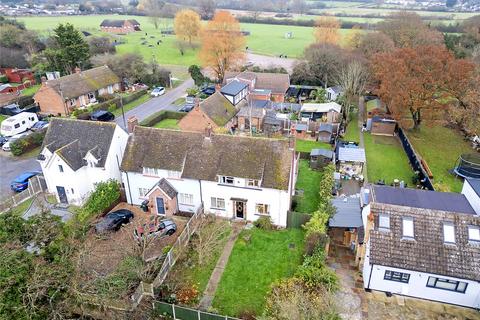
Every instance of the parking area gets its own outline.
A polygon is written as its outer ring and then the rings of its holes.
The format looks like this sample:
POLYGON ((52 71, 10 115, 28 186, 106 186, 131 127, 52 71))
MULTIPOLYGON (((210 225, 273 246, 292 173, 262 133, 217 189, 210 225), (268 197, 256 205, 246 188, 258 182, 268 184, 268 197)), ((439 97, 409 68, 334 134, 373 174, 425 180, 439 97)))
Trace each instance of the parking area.
MULTIPOLYGON (((91 275, 86 278, 98 276, 105 276, 117 269, 119 265, 126 257, 138 254, 139 246, 138 242, 134 239, 134 232, 135 228, 149 222, 153 215, 147 212, 143 212, 139 207, 129 205, 125 203, 120 203, 111 210, 127 209, 133 212, 134 218, 131 223, 123 226, 120 230, 102 235, 96 234, 93 228, 89 232, 86 240, 84 244, 85 247, 83 251, 84 255, 81 260, 84 269, 91 275)), ((173 235, 160 238, 156 238, 149 242, 144 255, 146 260, 156 257, 161 256, 165 247, 173 244, 181 233, 186 225, 188 218, 180 217, 173 217, 172 220, 174 220, 177 226, 177 230, 173 235)))
POLYGON ((4 198, 10 196, 14 194, 14 192, 10 190, 10 182, 15 179, 19 175, 28 171, 42 171, 39 163, 35 157, 26 158, 22 158, 14 157, 10 152, 6 152, 0 149, 0 201, 4 198))

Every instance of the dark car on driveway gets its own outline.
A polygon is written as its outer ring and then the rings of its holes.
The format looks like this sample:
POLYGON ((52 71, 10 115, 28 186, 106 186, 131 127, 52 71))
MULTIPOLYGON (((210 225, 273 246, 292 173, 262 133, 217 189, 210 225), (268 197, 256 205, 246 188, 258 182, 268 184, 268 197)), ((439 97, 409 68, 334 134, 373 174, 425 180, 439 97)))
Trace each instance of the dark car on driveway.
POLYGON ((114 114, 110 112, 103 110, 99 110, 94 112, 90 115, 90 119, 94 121, 99 121, 106 122, 114 120, 115 118, 114 114))
POLYGON ((215 86, 209 86, 201 90, 201 94, 202 93, 209 96, 215 93, 215 86))
POLYGON ((2 136, 0 136, 0 147, 4 145, 8 140, 6 137, 2 136))
POLYGON ((36 122, 31 128, 30 130, 33 131, 38 131, 45 128, 49 126, 49 123, 46 121, 43 120, 36 122))
POLYGON ((33 177, 39 174, 39 172, 26 172, 18 176, 11 182, 10 186, 12 191, 16 192, 20 192, 28 188, 28 180, 33 177))
POLYGON ((178 110, 181 112, 190 112, 194 107, 194 105, 192 104, 186 104, 180 109, 178 110))
POLYGON ((151 237, 156 237, 160 238, 165 236, 169 236, 173 235, 176 231, 177 227, 174 221, 170 219, 166 219, 157 221, 137 227, 134 231, 134 237, 138 240, 144 237, 146 238, 151 237))
POLYGON ((98 233, 103 233, 113 231, 118 231, 123 225, 128 223, 134 218, 134 214, 129 210, 125 209, 121 209, 109 213, 98 222, 95 226, 95 231, 98 233))

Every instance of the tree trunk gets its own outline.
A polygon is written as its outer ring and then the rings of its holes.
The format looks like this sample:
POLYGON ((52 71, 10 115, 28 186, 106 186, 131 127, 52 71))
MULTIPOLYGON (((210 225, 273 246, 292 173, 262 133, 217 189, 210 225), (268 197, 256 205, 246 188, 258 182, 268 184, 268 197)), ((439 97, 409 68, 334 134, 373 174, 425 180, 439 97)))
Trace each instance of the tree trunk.
POLYGON ((415 110, 411 109, 410 110, 412 116, 413 124, 413 128, 414 130, 418 130, 420 126, 421 122, 421 114, 419 109, 415 110))

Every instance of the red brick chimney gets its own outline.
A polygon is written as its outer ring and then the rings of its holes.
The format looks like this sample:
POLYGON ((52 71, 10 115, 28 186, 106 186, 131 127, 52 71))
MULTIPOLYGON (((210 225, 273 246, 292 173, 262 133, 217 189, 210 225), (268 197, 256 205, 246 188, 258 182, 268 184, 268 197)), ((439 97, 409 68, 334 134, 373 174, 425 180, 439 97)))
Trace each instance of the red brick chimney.
POLYGON ((127 129, 128 133, 132 133, 134 130, 134 129, 138 124, 138 118, 134 116, 130 116, 127 121, 127 129))

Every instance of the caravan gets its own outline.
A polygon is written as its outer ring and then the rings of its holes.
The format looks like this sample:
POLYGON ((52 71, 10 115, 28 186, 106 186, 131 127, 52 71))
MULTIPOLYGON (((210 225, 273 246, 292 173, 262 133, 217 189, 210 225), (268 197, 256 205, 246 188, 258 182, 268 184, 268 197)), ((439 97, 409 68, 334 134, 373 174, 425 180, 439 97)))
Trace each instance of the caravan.
POLYGON ((27 112, 23 112, 11 117, 10 117, 3 121, 1 125, 0 134, 8 137, 13 136, 26 131, 32 127, 37 121, 38 123, 38 118, 36 114, 27 112))

